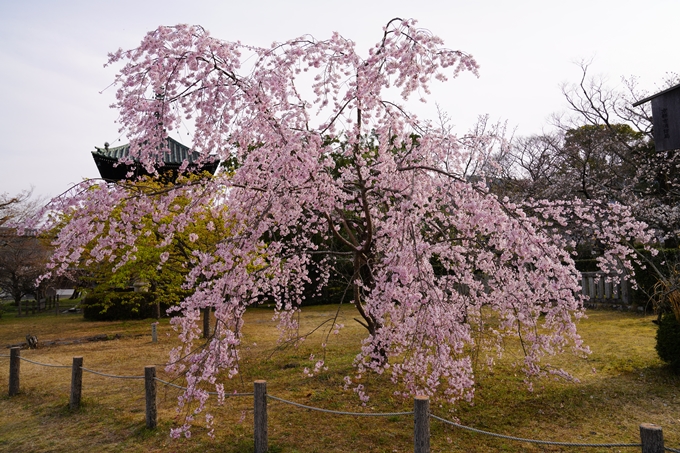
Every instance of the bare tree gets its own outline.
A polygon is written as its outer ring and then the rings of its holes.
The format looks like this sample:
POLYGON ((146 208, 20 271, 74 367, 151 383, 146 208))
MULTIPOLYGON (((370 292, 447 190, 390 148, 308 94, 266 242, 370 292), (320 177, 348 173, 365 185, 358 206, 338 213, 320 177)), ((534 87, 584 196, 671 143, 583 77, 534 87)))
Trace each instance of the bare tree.
POLYGON ((0 195, 0 291, 11 296, 18 308, 18 314, 21 315, 21 299, 28 294, 39 298, 37 280, 45 271, 45 265, 49 257, 49 252, 47 247, 40 238, 36 236, 35 230, 23 230, 24 223, 30 218, 35 215, 42 201, 32 197, 31 191, 24 191, 15 196, 0 195))
MULTIPOLYGON (((500 187, 500 194, 520 199, 532 198, 561 199, 599 199, 618 202, 631 207, 637 218, 645 222, 659 232, 659 237, 669 246, 680 243, 680 202, 680 154, 677 150, 658 153, 654 150, 651 113, 648 103, 633 108, 634 103, 648 96, 649 92, 641 90, 636 78, 622 79, 621 86, 614 88, 603 77, 592 77, 589 73, 590 62, 581 62, 582 75, 577 83, 562 85, 562 91, 569 108, 567 113, 553 116, 554 131, 530 137, 514 139, 501 164, 505 171, 504 185, 500 187)), ((680 82, 678 74, 669 74, 660 86, 659 91, 680 82)))
POLYGON ((6 226, 19 227, 23 225, 30 219, 34 217, 47 202, 43 197, 34 197, 32 188, 21 192, 13 196, 11 196, 6 193, 0 194, 0 226, 6 226))
POLYGON ((515 138, 508 148, 508 152, 498 161, 503 170, 502 180, 504 183, 500 189, 503 194, 518 199, 530 198, 541 199, 554 199, 563 198, 560 192, 562 188, 557 182, 559 178, 559 150, 564 140, 564 134, 559 132, 515 138))
MULTIPOLYGON (((678 245, 680 236, 680 214, 677 209, 680 199, 680 154, 677 150, 656 153, 653 144, 651 112, 649 102, 633 108, 634 103, 648 96, 649 92, 640 89, 635 78, 622 79, 623 89, 612 89, 601 79, 588 76, 589 64, 581 63, 582 77, 578 84, 563 86, 563 93, 571 108, 570 117, 557 119, 555 124, 563 130, 576 130, 589 125, 589 141, 598 146, 599 152, 618 164, 618 168, 606 168, 607 178, 602 178, 604 171, 598 177, 601 186, 605 187, 612 198, 620 200, 633 207, 638 217, 659 231, 667 246, 678 245)), ((669 73, 662 82, 659 91, 678 84, 680 80, 679 74, 669 73)))

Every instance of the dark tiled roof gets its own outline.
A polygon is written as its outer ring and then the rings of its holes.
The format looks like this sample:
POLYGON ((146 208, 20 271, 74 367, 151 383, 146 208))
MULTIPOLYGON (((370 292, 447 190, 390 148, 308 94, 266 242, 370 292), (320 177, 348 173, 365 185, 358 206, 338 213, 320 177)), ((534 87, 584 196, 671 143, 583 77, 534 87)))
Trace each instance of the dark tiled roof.
MULTIPOLYGON (((197 151, 192 151, 186 146, 169 137, 167 139, 168 148, 163 153, 163 160, 164 164, 175 164, 180 165, 185 159, 192 163, 198 160, 200 155, 197 151)), ((95 147, 96 151, 92 152, 110 158, 117 160, 128 157, 130 153, 130 144, 126 144, 118 147, 103 147, 105 148, 95 147)))
MULTIPOLYGON (((200 153, 193 151, 188 147, 169 137, 167 141, 168 146, 163 153, 163 164, 157 166, 156 170, 167 179, 174 180, 176 178, 178 169, 184 161, 189 161, 188 171, 193 172, 207 171, 214 174, 219 164, 217 158, 204 161, 199 165, 200 153)), ((149 175, 141 165, 134 164, 130 165, 118 162, 120 159, 124 159, 130 156, 130 144, 117 147, 96 147, 92 154, 102 178, 109 180, 117 180, 130 179, 129 172, 134 177, 149 175)))

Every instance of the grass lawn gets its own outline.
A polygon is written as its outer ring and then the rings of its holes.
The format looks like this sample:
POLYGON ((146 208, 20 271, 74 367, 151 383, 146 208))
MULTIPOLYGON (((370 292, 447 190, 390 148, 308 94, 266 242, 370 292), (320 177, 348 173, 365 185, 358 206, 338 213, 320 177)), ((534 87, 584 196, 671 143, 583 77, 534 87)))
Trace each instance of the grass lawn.
MULTIPOLYGON (((578 328, 593 353, 586 359, 566 357, 558 359, 580 382, 541 380, 528 392, 520 373, 509 364, 513 351, 491 371, 478 374, 475 404, 460 403, 455 407, 433 403, 430 412, 447 419, 457 418, 462 425, 519 437, 579 443, 639 443, 639 424, 654 423, 663 426, 666 446, 680 450, 680 377, 672 375, 655 354, 653 316, 592 310, 578 328)), ((144 426, 144 380, 111 379, 84 372, 82 409, 69 412, 70 368, 49 368, 21 361, 21 394, 7 397, 9 358, 0 357, 0 451, 43 452, 252 452, 252 397, 228 398, 224 405, 209 404, 216 421, 215 439, 208 438, 201 416, 197 420, 191 439, 171 440, 168 434, 184 417, 176 412, 177 388, 158 385, 159 428, 150 432, 144 426)), ((303 368, 314 366, 309 354, 318 355, 327 330, 319 329, 297 348, 277 348, 277 332, 268 309, 254 309, 247 311, 241 375, 224 382, 228 392, 252 392, 253 380, 267 379, 268 394, 316 407, 353 412, 411 412, 413 401, 393 396, 394 386, 382 376, 369 376, 364 383, 372 400, 363 408, 354 392, 343 390, 343 376, 352 373, 351 365, 365 330, 351 319, 356 316, 350 305, 340 310, 340 321, 346 325, 339 336, 329 336, 326 359, 329 369, 312 378, 303 376, 303 368)), ((62 340, 59 344, 21 351, 22 357, 48 364, 70 365, 73 356, 84 356, 84 367, 110 374, 142 376, 145 365, 156 364, 159 378, 183 385, 181 377, 168 376, 163 369, 170 349, 178 343, 166 319, 158 327, 159 343, 151 343, 151 320, 118 322, 86 322, 81 315, 49 312, 18 318, 7 312, 0 320, 0 354, 10 354, 6 346, 23 342, 27 333, 36 335, 41 343, 62 340), (72 341, 105 333, 110 341, 72 341)), ((378 418, 332 415, 299 408, 269 399, 269 443, 271 452, 412 452, 413 417, 407 415, 378 418)), ((545 451, 634 452, 640 448, 595 448, 581 449, 520 443, 471 433, 431 420, 432 452, 541 452, 545 451)), ((301 318, 302 331, 310 330, 334 314, 336 306, 306 307, 301 318)))

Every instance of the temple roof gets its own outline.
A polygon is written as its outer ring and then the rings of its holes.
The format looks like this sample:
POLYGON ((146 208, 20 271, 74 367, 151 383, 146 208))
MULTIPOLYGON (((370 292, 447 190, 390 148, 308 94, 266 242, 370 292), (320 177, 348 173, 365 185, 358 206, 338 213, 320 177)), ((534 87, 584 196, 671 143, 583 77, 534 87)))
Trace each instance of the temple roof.
MULTIPOLYGON (((163 154, 163 160, 164 164, 175 164, 180 165, 185 159, 192 163, 198 160, 200 156, 200 153, 193 151, 188 147, 169 137, 167 139, 168 149, 163 154)), ((93 152, 116 160, 129 157, 130 152, 130 144, 126 144, 118 147, 109 148, 107 143, 104 148, 95 147, 96 151, 93 152)))
MULTIPOLYGON (((137 161, 131 165, 120 162, 121 159, 127 159, 130 155, 130 144, 114 147, 109 147, 107 142, 103 148, 97 147, 92 152, 93 158, 103 179, 115 181, 150 175, 137 161), (131 171, 133 176, 127 176, 131 171)), ((184 161, 188 161, 189 165, 186 170, 193 173, 207 171, 214 174, 219 164, 219 160, 215 159, 202 162, 199 167, 201 155, 197 152, 169 137, 167 141, 168 148, 162 153, 163 164, 156 167, 156 171, 166 179, 174 181, 178 174, 178 170, 184 161)))

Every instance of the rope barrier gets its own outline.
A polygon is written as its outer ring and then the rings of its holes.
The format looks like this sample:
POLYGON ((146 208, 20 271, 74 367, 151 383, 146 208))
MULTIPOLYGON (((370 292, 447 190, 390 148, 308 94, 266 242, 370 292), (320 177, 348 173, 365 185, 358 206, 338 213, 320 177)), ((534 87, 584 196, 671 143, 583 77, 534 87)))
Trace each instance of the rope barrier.
MULTIPOLYGON (((639 443, 582 443, 547 441, 523 438, 494 433, 487 431, 462 425, 446 419, 430 414, 430 418, 434 419, 457 428, 489 436, 513 441, 555 446, 576 447, 585 447, 604 448, 625 447, 638 448, 643 445, 639 443)), ((405 412, 383 413, 368 413, 339 411, 314 407, 291 401, 268 394, 267 397, 273 400, 305 409, 338 415, 360 416, 367 417, 385 417, 414 415, 413 411, 405 412)), ((128 376, 112 375, 81 367, 82 370, 100 376, 118 379, 135 379, 140 380, 146 378, 143 376, 128 376)), ((19 357, 20 359, 30 363, 46 367, 61 368, 72 368, 72 365, 65 365, 47 364, 31 360, 24 357, 19 357)), ((185 392, 188 388, 155 377, 154 380, 168 386, 176 388, 185 392)), ((238 397, 253 396, 255 393, 225 393, 224 397, 238 397)), ((672 453, 680 453, 680 450, 668 447, 664 447, 665 450, 672 453)), ((209 395, 219 395, 218 392, 208 392, 209 395)), ((0 354, 0 357, 11 357, 10 355, 0 354)))
POLYGON ((114 378, 119 379, 145 379, 145 377, 143 376, 124 376, 112 375, 103 373, 82 367, 81 368, 82 370, 94 374, 106 377, 114 378))
POLYGON ((538 444, 558 446, 579 447, 600 447, 604 448, 621 447, 641 447, 643 444, 600 444, 582 443, 560 442, 535 440, 504 435, 490 432, 462 425, 456 423, 434 415, 430 415, 431 418, 435 419, 458 428, 481 434, 504 439, 509 440, 524 442, 538 444))
POLYGON ((187 390, 187 388, 162 380, 158 378, 154 378, 154 380, 163 384, 169 386, 182 390, 187 390))
MULTIPOLYGON (((180 386, 176 384, 156 378, 153 378, 158 382, 162 383, 162 384, 176 388, 180 390, 186 391, 187 387, 180 386)), ((255 394, 251 392, 252 393, 225 393, 223 397, 239 397, 252 396, 255 394)), ((219 392, 208 392, 209 395, 219 395, 219 392)))
POLYGON ((70 365, 63 365, 47 364, 34 361, 26 358, 20 355, 19 359, 34 364, 42 366, 58 368, 72 368, 72 366, 70 365))
MULTIPOLYGON (((237 397, 254 396, 254 393, 224 393, 224 397, 237 397)), ((219 393, 217 392, 207 392, 211 395, 218 395, 219 397, 219 393)))
POLYGON ((295 406, 316 411, 340 415, 360 416, 379 417, 399 416, 408 415, 413 415, 414 412, 379 413, 364 413, 352 412, 338 411, 320 408, 309 406, 279 398, 268 394, 267 397, 274 400, 295 406))

